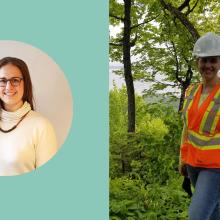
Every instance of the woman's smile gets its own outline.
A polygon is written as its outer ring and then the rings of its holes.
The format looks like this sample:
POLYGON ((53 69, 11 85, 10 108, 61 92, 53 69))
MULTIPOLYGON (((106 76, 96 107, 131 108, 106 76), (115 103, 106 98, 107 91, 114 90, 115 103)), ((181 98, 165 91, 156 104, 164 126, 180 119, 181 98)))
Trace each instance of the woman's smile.
POLYGON ((12 97, 18 93, 16 92, 8 92, 3 94, 6 96, 11 97, 12 97))
POLYGON ((203 74, 208 75, 216 75, 215 71, 208 69, 209 70, 205 70, 203 73, 203 74))

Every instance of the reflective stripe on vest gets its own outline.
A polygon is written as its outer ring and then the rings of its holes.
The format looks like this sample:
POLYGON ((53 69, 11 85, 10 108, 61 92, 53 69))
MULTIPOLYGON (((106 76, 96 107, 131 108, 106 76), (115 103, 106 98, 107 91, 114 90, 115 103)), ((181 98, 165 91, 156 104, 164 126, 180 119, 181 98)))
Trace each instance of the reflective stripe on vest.
POLYGON ((199 86, 195 85, 191 87, 193 88, 189 91, 189 95, 187 96, 186 96, 183 107, 182 113, 183 113, 184 120, 186 127, 188 124, 188 114, 187 109, 190 109, 191 106, 193 101, 193 98, 198 90, 199 86))
POLYGON ((202 119, 199 130, 200 132, 201 133, 214 134, 216 129, 217 124, 219 117, 218 117, 220 113, 220 88, 215 95, 213 101, 211 101, 202 119))
POLYGON ((206 136, 202 135, 190 130, 190 131, 187 132, 188 142, 194 146, 195 147, 200 149, 201 150, 205 150, 220 149, 220 134, 217 134, 213 136, 206 136))

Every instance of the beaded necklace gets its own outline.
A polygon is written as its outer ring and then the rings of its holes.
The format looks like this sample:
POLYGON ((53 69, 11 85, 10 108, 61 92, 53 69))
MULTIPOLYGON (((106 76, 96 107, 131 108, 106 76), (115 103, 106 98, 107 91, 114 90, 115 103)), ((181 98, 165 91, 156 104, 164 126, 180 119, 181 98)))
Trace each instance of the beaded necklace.
POLYGON ((7 130, 5 130, 0 127, 0 131, 6 133, 8 133, 15 129, 21 122, 26 116, 30 111, 29 111, 24 115, 22 116, 18 123, 11 128, 7 130))

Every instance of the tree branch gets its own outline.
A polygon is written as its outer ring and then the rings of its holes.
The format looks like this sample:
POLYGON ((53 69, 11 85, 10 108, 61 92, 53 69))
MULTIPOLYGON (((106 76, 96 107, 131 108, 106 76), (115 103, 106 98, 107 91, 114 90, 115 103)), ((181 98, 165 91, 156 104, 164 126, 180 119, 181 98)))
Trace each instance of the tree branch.
POLYGON ((124 20, 124 18, 117 16, 111 13, 110 12, 109 16, 118 20, 119 20, 123 22, 124 20))
POLYGON ((132 47, 136 45, 135 44, 138 38, 137 33, 135 33, 135 37, 130 43, 131 48, 132 47))
POLYGON ((178 8, 173 7, 170 3, 166 3, 164 0, 160 0, 162 6, 166 9, 174 16, 179 19, 184 26, 185 26, 192 36, 195 42, 200 36, 199 33, 197 31, 190 21, 187 18, 182 12, 178 10, 178 8))
POLYGON ((186 76, 185 80, 186 78, 185 82, 188 83, 188 81, 190 81, 193 75, 192 68, 191 67, 190 60, 189 60, 185 57, 183 57, 183 58, 187 64, 188 68, 186 76))
POLYGON ((190 9, 184 14, 187 16, 192 12, 193 12, 193 11, 197 5, 199 1, 200 0, 197 0, 195 4, 192 8, 193 9, 188 8, 190 9))
POLYGON ((154 81, 154 82, 162 85, 174 87, 176 86, 174 82, 174 84, 165 83, 155 80, 154 81))
POLYGON ((192 65, 188 64, 188 68, 186 76, 186 78, 185 82, 188 83, 189 83, 193 75, 192 68, 191 70, 191 66, 192 65))
POLYGON ((123 44, 121 43, 117 43, 119 44, 110 42, 109 45, 114 46, 123 46, 123 44))
POLYGON ((175 45, 173 41, 171 41, 171 43, 173 47, 174 54, 176 62, 176 67, 175 76, 178 82, 182 83, 182 78, 179 77, 179 63, 176 49, 175 45))
POLYGON ((140 26, 148 23, 156 19, 160 14, 148 20, 145 20, 144 22, 131 26, 130 30, 131 28, 131 30, 140 26))
POLYGON ((190 0, 185 0, 182 5, 178 7, 178 10, 181 11, 186 7, 189 7, 190 0))

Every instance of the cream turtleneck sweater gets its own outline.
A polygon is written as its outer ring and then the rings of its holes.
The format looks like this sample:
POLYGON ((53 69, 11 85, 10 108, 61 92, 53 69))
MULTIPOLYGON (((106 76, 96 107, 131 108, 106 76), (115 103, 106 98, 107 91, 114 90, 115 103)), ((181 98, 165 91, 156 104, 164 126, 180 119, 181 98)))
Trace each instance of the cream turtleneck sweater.
POLYGON ((0 115, 0 127, 4 130, 8 130, 18 123, 23 116, 27 113, 27 114, 24 118, 18 125, 15 129, 7 133, 0 131, 0 176, 4 176, 17 175, 24 173, 29 172, 33 170, 47 162, 56 153, 58 148, 55 133, 53 128, 50 122, 45 118, 38 113, 31 110, 29 103, 25 102, 21 108, 14 112, 8 112, 2 109, 1 108, 0 115))

